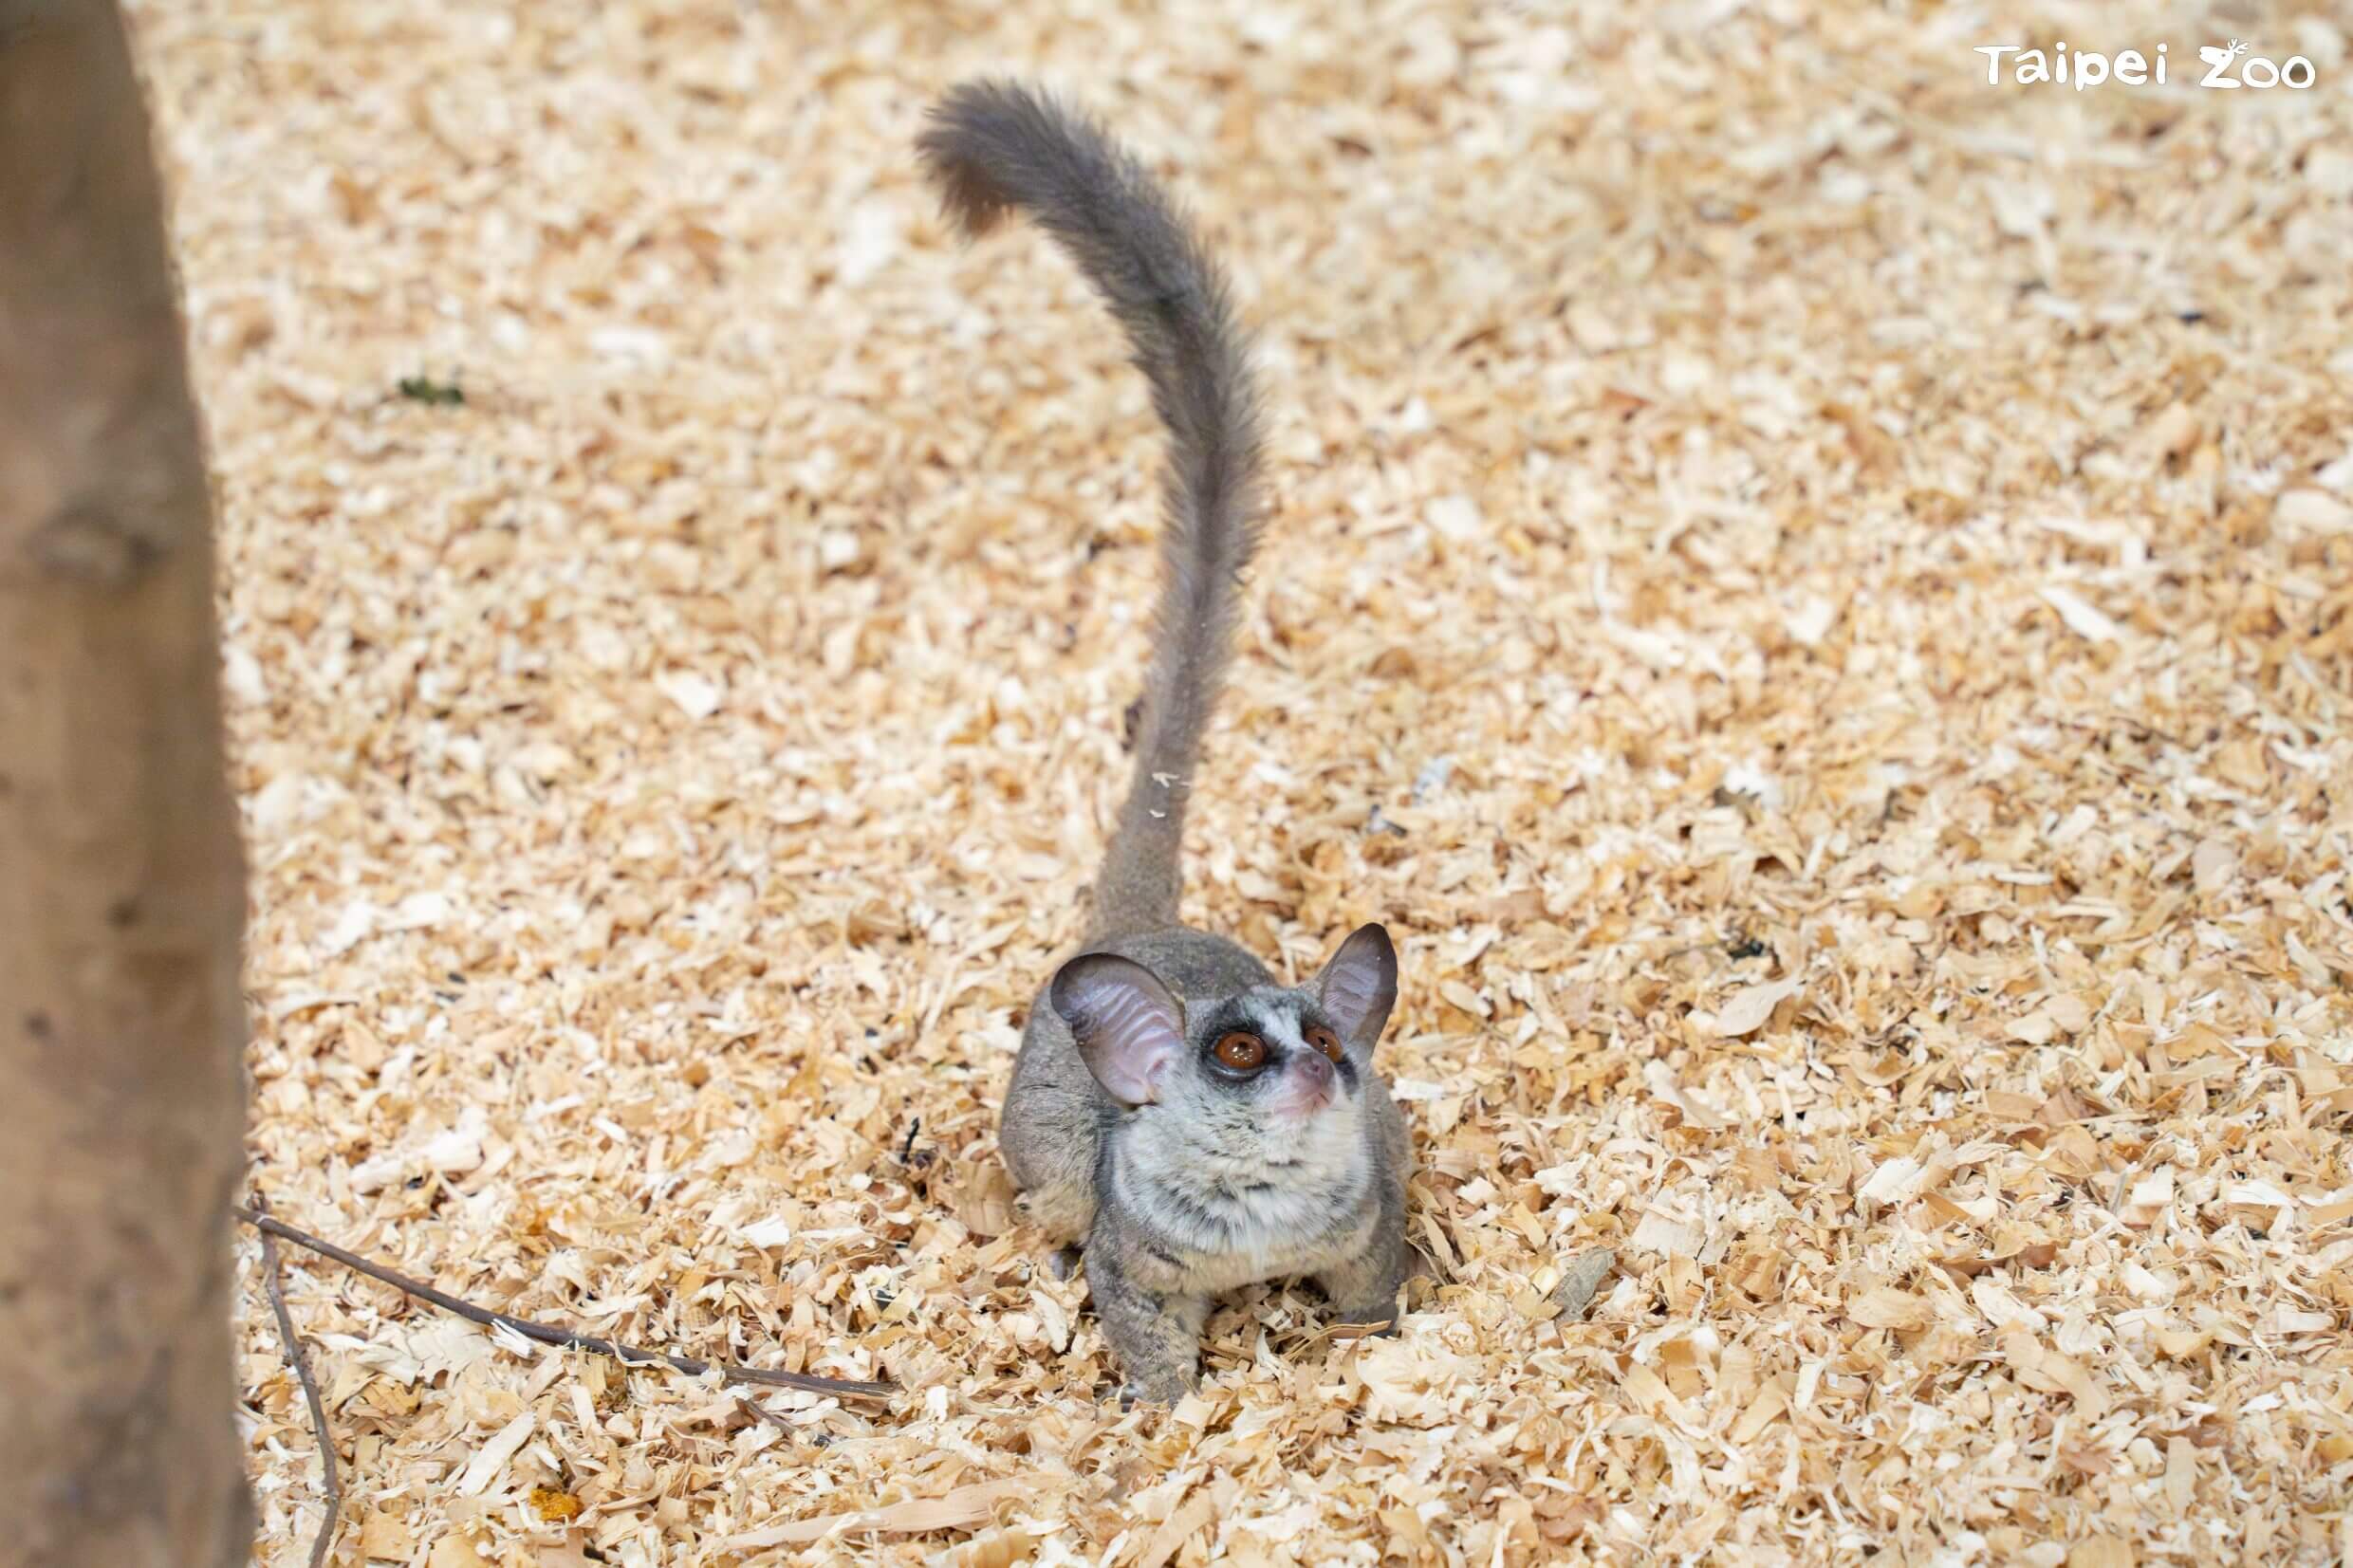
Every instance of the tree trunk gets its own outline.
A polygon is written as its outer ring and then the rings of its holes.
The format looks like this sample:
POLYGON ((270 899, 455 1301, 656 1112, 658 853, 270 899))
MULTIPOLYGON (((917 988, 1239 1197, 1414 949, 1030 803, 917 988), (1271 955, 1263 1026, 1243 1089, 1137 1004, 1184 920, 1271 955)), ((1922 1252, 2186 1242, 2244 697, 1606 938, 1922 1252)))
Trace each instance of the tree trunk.
POLYGON ((234 1568, 247 1560, 250 1519, 233 1421, 228 1205, 242 1167, 241 862, 222 764, 209 499, 144 108, 114 0, 0 0, 0 1565, 48 1568, 234 1568))

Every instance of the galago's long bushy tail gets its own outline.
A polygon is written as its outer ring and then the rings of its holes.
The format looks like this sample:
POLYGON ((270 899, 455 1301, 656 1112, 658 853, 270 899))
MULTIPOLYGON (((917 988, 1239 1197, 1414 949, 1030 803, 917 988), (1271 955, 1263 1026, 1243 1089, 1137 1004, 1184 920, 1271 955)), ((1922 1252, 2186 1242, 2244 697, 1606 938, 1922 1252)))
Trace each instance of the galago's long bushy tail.
POLYGON ((1093 124, 1033 90, 1010 83, 977 82, 957 87, 934 108, 919 152, 952 215, 973 235, 986 231, 1010 209, 1023 210, 1065 249, 1108 304, 1125 333, 1171 438, 1163 526, 1163 584, 1131 786, 1098 880, 1089 941, 1177 923, 1180 841, 1188 792, 1205 729, 1228 664, 1242 570, 1255 546, 1254 493, 1261 444, 1256 394, 1225 280, 1171 198, 1138 161, 1093 124))

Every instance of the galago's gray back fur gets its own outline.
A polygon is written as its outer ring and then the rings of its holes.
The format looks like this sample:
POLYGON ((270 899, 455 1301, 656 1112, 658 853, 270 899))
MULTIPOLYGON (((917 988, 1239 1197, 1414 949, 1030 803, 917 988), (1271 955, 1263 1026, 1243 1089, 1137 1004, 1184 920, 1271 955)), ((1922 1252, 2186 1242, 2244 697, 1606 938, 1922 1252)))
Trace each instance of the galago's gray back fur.
POLYGON ((1178 923, 1180 839, 1197 755, 1230 656, 1242 569, 1252 555, 1259 425, 1246 346, 1222 277, 1150 174, 1088 121, 1019 85, 985 82, 956 88, 935 109, 919 151, 952 214, 974 234, 1019 209, 1055 237, 1114 310, 1171 436, 1163 526, 1163 580, 1132 782, 1097 880, 1082 951, 1063 966, 1033 1005, 1000 1119, 1000 1144, 1027 1217, 1057 1243, 1084 1240, 1089 1296, 1136 1393, 1166 1401, 1189 1387, 1212 1295, 1276 1275, 1311 1274, 1350 1321, 1390 1320, 1403 1279, 1407 1130, 1371 1061, 1396 993, 1396 952, 1380 926, 1361 927, 1308 985, 1282 988, 1245 948, 1178 923))
POLYGON ((1090 940, 1176 925, 1185 806, 1203 735, 1223 682, 1236 615, 1239 577, 1256 547, 1255 490, 1261 443, 1257 396, 1224 278, 1150 174, 1087 121, 1031 91, 1010 83, 980 82, 955 88, 936 109, 919 149, 954 216, 973 235, 988 231, 1010 209, 1022 210, 1057 240, 1108 304, 1126 335, 1171 438, 1162 526, 1163 585, 1130 788, 1095 886, 1090 940))

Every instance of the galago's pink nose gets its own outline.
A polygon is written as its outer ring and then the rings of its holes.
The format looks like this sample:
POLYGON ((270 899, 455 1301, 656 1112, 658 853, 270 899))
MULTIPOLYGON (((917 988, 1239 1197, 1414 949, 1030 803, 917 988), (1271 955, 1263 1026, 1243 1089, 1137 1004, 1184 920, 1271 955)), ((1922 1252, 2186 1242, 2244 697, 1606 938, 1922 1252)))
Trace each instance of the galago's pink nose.
POLYGON ((1332 1063, 1319 1052, 1295 1050, 1287 1058, 1280 1079, 1266 1105, 1269 1112, 1278 1116, 1302 1118, 1314 1116, 1333 1102, 1336 1098, 1336 1076, 1332 1063))
POLYGON ((1310 1050, 1296 1054, 1292 1069, 1302 1099, 1327 1099, 1332 1091, 1335 1075, 1333 1064, 1322 1053, 1310 1050))

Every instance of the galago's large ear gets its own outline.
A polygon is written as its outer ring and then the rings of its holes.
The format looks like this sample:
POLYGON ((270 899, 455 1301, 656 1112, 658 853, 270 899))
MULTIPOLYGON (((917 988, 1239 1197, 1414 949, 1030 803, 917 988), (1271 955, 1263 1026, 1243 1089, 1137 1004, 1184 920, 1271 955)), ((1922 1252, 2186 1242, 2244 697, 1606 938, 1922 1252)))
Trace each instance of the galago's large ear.
POLYGON ((1056 974, 1049 988, 1050 1005, 1071 1030, 1083 1060, 1100 1084, 1121 1103, 1132 1107, 1155 1102, 1160 1079, 1184 1050, 1184 1014, 1181 1003, 1148 968, 1128 959, 1106 953, 1088 953, 1070 960, 1056 974))
POLYGON ((1395 949, 1384 928, 1378 923, 1365 925, 1353 932, 1321 971, 1316 983, 1319 1006, 1342 1036, 1348 1050, 1362 1059, 1369 1059, 1397 999, 1399 968, 1395 949))

